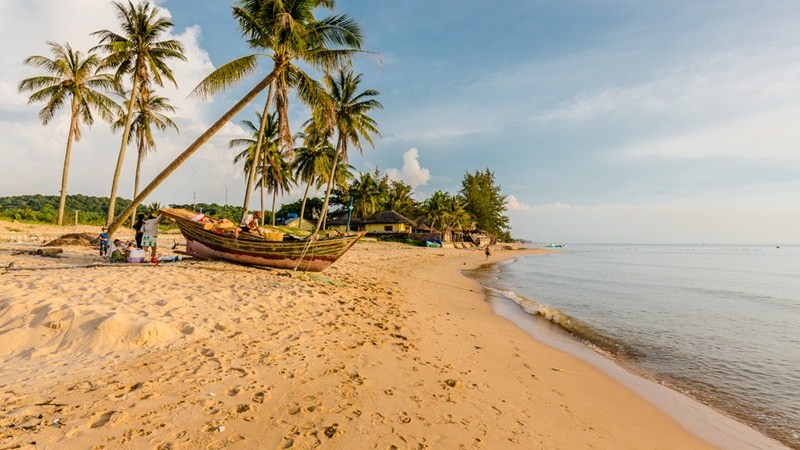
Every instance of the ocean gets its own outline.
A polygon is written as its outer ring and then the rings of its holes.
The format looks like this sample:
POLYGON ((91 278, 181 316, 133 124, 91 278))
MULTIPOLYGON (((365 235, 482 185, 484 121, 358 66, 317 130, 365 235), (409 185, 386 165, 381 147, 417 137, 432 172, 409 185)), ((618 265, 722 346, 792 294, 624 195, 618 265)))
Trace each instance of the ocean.
POLYGON ((517 304, 535 320, 549 320, 633 372, 684 393, 796 449, 800 449, 800 247, 685 245, 569 245, 559 254, 524 257, 488 266, 474 274, 494 296, 517 304))

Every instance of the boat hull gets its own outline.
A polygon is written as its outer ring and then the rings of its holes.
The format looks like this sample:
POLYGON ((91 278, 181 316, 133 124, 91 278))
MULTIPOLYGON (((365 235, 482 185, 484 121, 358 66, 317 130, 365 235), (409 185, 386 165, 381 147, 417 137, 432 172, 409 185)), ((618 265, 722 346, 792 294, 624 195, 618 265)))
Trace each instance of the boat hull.
POLYGON ((324 270, 339 258, 362 237, 364 233, 306 241, 291 241, 271 242, 243 232, 237 238, 231 233, 219 234, 203 229, 203 224, 187 220, 192 215, 190 211, 163 209, 164 214, 175 219, 181 232, 187 240, 187 254, 204 259, 220 259, 242 264, 262 266, 284 269, 318 272, 324 270))

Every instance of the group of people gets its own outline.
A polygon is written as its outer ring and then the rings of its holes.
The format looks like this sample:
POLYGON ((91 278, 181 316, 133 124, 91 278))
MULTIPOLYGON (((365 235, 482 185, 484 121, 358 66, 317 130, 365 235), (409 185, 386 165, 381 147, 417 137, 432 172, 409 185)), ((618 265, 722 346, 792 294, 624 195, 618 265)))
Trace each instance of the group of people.
POLYGON ((118 239, 114 239, 110 245, 107 227, 103 227, 99 236, 100 246, 99 253, 101 257, 107 257, 113 262, 120 262, 127 261, 127 259, 133 249, 145 249, 149 248, 151 253, 151 258, 156 258, 157 254, 157 247, 158 225, 163 216, 153 211, 147 220, 144 214, 139 214, 136 221, 132 227, 135 231, 135 242, 129 242, 124 244, 118 239))

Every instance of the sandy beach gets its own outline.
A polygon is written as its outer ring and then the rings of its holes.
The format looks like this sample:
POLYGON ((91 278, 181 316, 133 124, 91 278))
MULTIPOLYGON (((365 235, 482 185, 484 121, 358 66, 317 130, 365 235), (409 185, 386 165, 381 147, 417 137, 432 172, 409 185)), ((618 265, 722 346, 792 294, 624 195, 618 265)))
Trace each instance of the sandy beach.
MULTIPOLYGON (((479 285, 459 272, 486 263, 481 251, 458 249, 429 249, 363 241, 322 274, 257 269, 220 262, 187 260, 169 264, 39 270, 4 271, 0 278, 0 449, 41 448, 219 449, 224 448, 516 448, 691 449, 712 448, 633 391, 589 364, 539 343, 509 321, 493 313, 479 285)), ((67 229, 0 222, 0 267, 43 268, 86 265, 101 262, 94 248, 71 246, 57 259, 17 253, 67 229)), ((179 235, 161 234, 160 245, 166 254, 179 235)), ((492 260, 519 256, 521 251, 495 251, 492 260)), ((95 226, 68 230, 97 233, 95 226)))

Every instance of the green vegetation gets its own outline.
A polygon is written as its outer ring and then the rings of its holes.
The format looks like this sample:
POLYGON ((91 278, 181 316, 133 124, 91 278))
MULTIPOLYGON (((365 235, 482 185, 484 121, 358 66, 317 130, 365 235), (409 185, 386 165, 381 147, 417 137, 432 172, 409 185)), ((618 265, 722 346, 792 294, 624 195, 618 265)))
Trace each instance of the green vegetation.
POLYGON ((501 192, 501 187, 495 183, 494 173, 487 168, 483 171, 467 172, 463 179, 460 194, 465 203, 464 208, 474 219, 478 228, 504 240, 510 240, 509 227, 509 218, 503 214, 505 210, 505 197, 501 192))
MULTIPOLYGON (((59 196, 51 195, 27 195, 4 197, 0 197, 0 217, 10 220, 35 223, 54 223, 56 219, 56 208, 59 203, 59 196)), ((78 220, 80 224, 103 225, 105 222, 109 201, 108 197, 95 197, 78 194, 76 195, 67 195, 65 201, 65 223, 74 223, 75 211, 78 211, 78 220)), ((120 205, 126 207, 130 204, 130 200, 120 198, 118 201, 120 205)))

